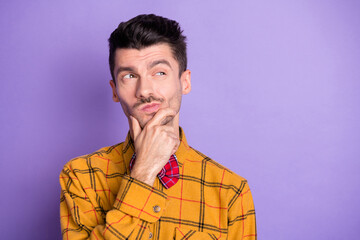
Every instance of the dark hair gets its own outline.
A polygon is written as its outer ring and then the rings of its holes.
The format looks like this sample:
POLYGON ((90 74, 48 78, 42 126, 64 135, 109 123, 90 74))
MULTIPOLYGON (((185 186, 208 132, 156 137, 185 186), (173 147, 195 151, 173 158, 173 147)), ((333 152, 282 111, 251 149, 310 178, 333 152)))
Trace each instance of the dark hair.
POLYGON ((128 49, 132 48, 140 50, 140 49, 160 43, 168 43, 172 50, 173 56, 177 61, 179 65, 179 76, 181 76, 182 72, 186 70, 187 66, 186 41, 186 37, 182 35, 182 31, 179 25, 176 21, 152 14, 147 15, 143 14, 144 15, 139 15, 125 22, 121 22, 117 28, 111 33, 109 40, 109 64, 112 77, 115 82, 114 70, 115 60, 115 53, 116 49, 128 49))

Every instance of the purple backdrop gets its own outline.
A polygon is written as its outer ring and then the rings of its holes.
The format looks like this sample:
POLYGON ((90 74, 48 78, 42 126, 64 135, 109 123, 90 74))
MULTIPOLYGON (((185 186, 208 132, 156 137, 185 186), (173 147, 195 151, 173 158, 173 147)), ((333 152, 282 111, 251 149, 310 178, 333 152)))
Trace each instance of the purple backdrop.
POLYGON ((63 165, 73 157, 122 141, 126 135, 128 127, 119 105, 112 103, 109 85, 107 38, 118 23, 141 13, 154 13, 178 20, 188 36, 189 56, 189 67, 192 71, 193 91, 183 99, 181 122, 190 144, 247 179, 251 186, 256 208, 259 239, 295 240, 300 239, 356 239, 360 233, 360 176, 360 130, 359 126, 360 104, 360 1, 313 0, 293 1, 234 1, 153 1, 38 1, 0 1, 0 63, 1 91, 0 140, 1 152, 0 173, 1 239, 60 239, 59 206, 60 191, 58 177, 63 165))

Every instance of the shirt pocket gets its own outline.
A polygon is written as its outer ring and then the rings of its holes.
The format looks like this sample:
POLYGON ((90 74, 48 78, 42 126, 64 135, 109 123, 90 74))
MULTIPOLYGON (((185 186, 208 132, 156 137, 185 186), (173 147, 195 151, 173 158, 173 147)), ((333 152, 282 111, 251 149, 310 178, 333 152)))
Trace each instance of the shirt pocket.
POLYGON ((180 228, 176 227, 175 232, 175 240, 215 240, 213 239, 223 240, 227 239, 227 234, 221 233, 221 235, 220 237, 220 233, 216 234, 204 232, 201 232, 184 228, 180 228))

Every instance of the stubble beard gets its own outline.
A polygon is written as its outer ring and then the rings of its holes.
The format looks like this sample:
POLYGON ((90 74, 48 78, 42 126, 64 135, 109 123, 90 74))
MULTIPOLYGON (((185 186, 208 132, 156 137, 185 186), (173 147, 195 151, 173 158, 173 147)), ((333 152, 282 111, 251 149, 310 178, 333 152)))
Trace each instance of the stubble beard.
MULTIPOLYGON (((164 98, 158 98, 151 95, 147 98, 142 98, 140 99, 134 104, 132 108, 127 107, 129 115, 130 115, 136 118, 139 123, 139 124, 142 130, 150 120, 154 117, 157 112, 156 112, 149 114, 145 114, 144 117, 134 114, 139 107, 144 104, 153 103, 158 103, 162 104, 166 102, 164 98)), ((175 110, 176 110, 177 115, 179 113, 181 104, 182 96, 181 92, 180 92, 171 100, 175 100, 175 104, 171 104, 172 101, 169 102, 167 107, 171 108, 175 105, 177 105, 175 110)), ((161 125, 172 125, 175 116, 171 117, 172 116, 168 116, 162 121, 161 125)))

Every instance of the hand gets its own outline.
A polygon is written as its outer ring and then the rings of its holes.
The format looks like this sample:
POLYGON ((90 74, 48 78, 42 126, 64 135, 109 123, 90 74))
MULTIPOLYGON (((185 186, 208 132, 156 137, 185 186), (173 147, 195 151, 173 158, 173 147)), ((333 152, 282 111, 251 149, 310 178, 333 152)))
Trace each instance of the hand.
POLYGON ((168 161, 171 155, 175 153, 180 143, 178 134, 174 127, 169 124, 176 114, 176 112, 169 108, 164 108, 159 110, 149 122, 141 129, 139 122, 132 116, 129 117, 131 126, 136 153, 136 160, 131 172, 131 177, 132 177, 147 184, 152 186, 157 175, 168 161))

